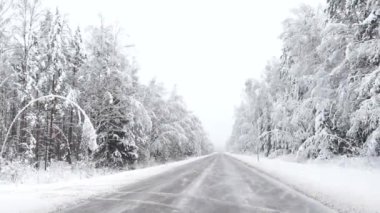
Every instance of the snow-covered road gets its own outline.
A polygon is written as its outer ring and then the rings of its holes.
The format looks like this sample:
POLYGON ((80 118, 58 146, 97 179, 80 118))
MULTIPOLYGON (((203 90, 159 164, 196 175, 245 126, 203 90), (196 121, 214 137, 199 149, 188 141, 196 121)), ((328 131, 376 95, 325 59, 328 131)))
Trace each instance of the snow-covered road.
POLYGON ((278 182, 267 177, 261 175, 254 169, 228 155, 222 154, 216 154, 187 164, 153 177, 121 188, 115 192, 94 197, 69 209, 63 211, 68 212, 153 212, 216 212, 220 213, 227 212, 290 212, 294 213, 299 212, 335 212, 318 202, 309 198, 278 182))

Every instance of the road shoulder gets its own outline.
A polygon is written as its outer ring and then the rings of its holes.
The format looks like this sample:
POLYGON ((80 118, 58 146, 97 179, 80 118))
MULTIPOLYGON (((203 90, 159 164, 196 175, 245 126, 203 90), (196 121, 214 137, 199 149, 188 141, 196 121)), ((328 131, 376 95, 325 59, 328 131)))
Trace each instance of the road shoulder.
POLYGON ((380 196, 379 187, 380 171, 376 170, 373 171, 339 167, 334 165, 325 165, 305 163, 289 162, 283 160, 262 158, 258 162, 256 156, 251 156, 228 153, 226 154, 247 164, 263 174, 286 185, 291 188, 332 208, 342 212, 379 212, 380 206, 378 200, 380 196))

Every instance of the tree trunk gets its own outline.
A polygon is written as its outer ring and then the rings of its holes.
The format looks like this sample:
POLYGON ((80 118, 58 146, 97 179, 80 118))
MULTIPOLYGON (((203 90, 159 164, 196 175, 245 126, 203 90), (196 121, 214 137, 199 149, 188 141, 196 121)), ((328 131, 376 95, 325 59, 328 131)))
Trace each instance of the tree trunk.
MULTIPOLYGON (((47 169, 48 158, 49 150, 49 140, 50 139, 46 138, 45 143, 45 158, 44 156, 45 160, 44 158, 45 164, 45 172, 47 169)), ((49 121, 48 123, 49 119, 48 112, 46 114, 46 122, 47 128, 45 129, 49 132, 50 132, 49 128, 48 124, 49 126, 49 121)))
POLYGON ((79 155, 80 153, 80 148, 82 137, 82 131, 80 131, 78 137, 77 136, 76 151, 76 157, 77 161, 81 160, 79 155))
MULTIPOLYGON (((40 163, 39 160, 39 154, 40 138, 40 130, 39 119, 36 125, 36 142, 35 155, 36 165, 35 165, 38 170, 40 166, 39 163, 40 163)), ((39 114, 38 115, 39 117, 39 114)), ((38 120, 38 117, 37 118, 38 120)))
POLYGON ((268 140, 267 145, 268 143, 267 147, 267 151, 265 155, 267 156, 265 157, 269 156, 270 152, 272 148, 271 133, 270 134, 271 128, 269 124, 267 127, 268 136, 268 140))
POLYGON ((48 156, 48 162, 51 162, 51 154, 50 150, 49 150, 50 149, 50 145, 52 145, 54 141, 53 136, 53 128, 54 112, 54 108, 52 108, 50 112, 49 130, 49 138, 48 149, 49 151, 48 156))
POLYGON ((68 152, 67 161, 70 165, 72 163, 71 156, 71 151, 74 147, 73 140, 73 117, 74 115, 72 107, 71 106, 70 113, 69 125, 68 134, 68 147, 69 145, 68 149, 69 150, 68 152))

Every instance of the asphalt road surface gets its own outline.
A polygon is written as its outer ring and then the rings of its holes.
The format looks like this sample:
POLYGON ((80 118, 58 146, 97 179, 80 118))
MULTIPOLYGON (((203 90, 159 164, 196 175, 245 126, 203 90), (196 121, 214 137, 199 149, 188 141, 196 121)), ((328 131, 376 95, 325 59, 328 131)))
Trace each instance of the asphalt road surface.
POLYGON ((319 203, 266 176, 261 174, 253 168, 225 154, 215 154, 180 167, 160 175, 154 176, 150 178, 120 189, 116 192, 94 197, 78 205, 64 211, 64 212, 87 213, 103 212, 112 213, 153 213, 157 212, 168 213, 174 212, 215 213, 234 213, 277 212, 304 213, 311 212, 326 213, 334 211, 319 203))

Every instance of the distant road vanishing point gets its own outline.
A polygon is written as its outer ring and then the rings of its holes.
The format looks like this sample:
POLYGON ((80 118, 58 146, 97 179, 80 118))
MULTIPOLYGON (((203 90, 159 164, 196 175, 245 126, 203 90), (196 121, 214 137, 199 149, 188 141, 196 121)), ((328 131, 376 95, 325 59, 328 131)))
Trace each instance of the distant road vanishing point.
POLYGON ((260 212, 321 213, 335 212, 317 201, 310 198, 290 188, 259 173, 257 170, 230 156, 225 154, 215 154, 193 162, 167 172, 119 189, 118 191, 94 197, 69 209, 62 210, 63 212, 88 213, 100 212, 115 213, 153 213, 157 212, 168 213, 172 212, 199 213, 251 213, 260 212))

